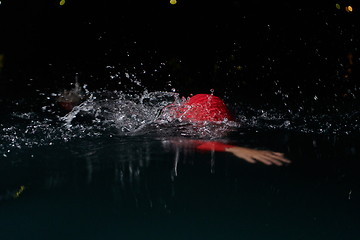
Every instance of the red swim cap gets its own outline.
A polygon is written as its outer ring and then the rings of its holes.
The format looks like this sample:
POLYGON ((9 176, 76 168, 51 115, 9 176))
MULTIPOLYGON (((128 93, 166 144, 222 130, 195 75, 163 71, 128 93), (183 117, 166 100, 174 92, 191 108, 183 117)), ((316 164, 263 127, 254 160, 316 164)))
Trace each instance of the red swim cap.
POLYGON ((223 121, 226 119, 230 121, 235 121, 235 119, 228 109, 223 101, 218 97, 214 96, 210 94, 198 94, 190 98, 190 100, 183 105, 179 107, 177 114, 179 119, 194 121, 223 121))

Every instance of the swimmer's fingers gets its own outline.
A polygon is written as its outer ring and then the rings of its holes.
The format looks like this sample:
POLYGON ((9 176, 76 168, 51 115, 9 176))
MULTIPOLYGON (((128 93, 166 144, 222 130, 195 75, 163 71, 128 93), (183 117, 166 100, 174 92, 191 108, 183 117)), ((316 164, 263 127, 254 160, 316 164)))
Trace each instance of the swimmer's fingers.
POLYGON ((252 149, 248 148, 240 147, 232 147, 234 148, 229 148, 224 151, 231 152, 236 156, 250 163, 255 163, 256 161, 261 162, 264 164, 269 165, 276 164, 274 165, 280 166, 284 164, 282 163, 290 163, 290 161, 289 160, 285 158, 283 153, 273 152, 269 151, 252 149))
POLYGON ((259 152, 253 158, 267 165, 271 165, 274 164, 278 166, 282 166, 284 162, 285 163, 290 163, 290 161, 289 160, 285 158, 283 153, 279 153, 268 151, 264 151, 258 150, 259 152))
POLYGON ((246 148, 242 147, 240 147, 234 146, 236 147, 226 148, 225 150, 226 152, 230 152, 234 154, 235 156, 244 160, 250 163, 256 163, 256 161, 252 156, 251 151, 253 151, 253 149, 246 148))
POLYGON ((281 162, 277 160, 272 158, 271 156, 267 156, 266 153, 260 153, 258 154, 253 156, 253 160, 254 159, 258 161, 264 163, 262 164, 270 165, 274 164, 280 166, 283 164, 281 162))
POLYGON ((245 157, 243 156, 241 157, 235 154, 234 155, 248 162, 253 164, 257 162, 256 159, 255 159, 251 157, 245 157))
POLYGON ((292 162, 284 157, 284 153, 276 152, 269 151, 274 157, 279 159, 281 161, 285 163, 290 163, 292 162))
POLYGON ((283 153, 274 152, 268 151, 264 151, 262 156, 262 160, 266 162, 267 163, 274 164, 280 166, 284 164, 282 163, 291 163, 291 161, 285 158, 283 153))

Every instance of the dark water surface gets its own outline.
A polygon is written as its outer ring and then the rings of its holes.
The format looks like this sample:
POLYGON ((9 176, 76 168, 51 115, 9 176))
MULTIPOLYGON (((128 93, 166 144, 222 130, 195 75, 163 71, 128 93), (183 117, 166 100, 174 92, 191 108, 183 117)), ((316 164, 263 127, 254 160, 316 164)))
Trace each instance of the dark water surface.
POLYGON ((3 0, 0 5, 1 34, 0 61, 0 239, 300 239, 359 239, 360 205, 359 88, 358 84, 359 42, 357 4, 353 5, 354 12, 346 12, 345 6, 352 3, 339 2, 340 10, 334 4, 292 4, 231 1, 227 3, 214 1, 193 5, 179 0, 177 4, 130 1, 122 1, 120 5, 101 4, 94 5, 68 1, 61 7, 57 1, 15 3, 3 0), (214 94, 223 99, 240 123, 195 124, 156 121, 161 109, 179 97, 199 93, 210 93, 210 89, 215 89, 214 94), (198 138, 232 143, 236 145, 282 152, 292 163, 281 167, 250 164, 227 153, 202 153, 194 150, 189 141, 198 138), (57 102, 59 92, 73 87, 76 78, 88 99, 68 113, 57 102))
MULTIPOLYGON (((1 234, 4 239, 79 239, 160 239, 208 238, 213 239, 356 239, 358 235, 358 221, 360 194, 359 184, 358 134, 305 133, 277 126, 276 129, 248 127, 240 127, 226 138, 234 144, 285 152, 292 163, 282 167, 249 164, 226 153, 200 153, 186 147, 172 144, 173 136, 163 137, 156 131, 124 136, 119 129, 117 134, 91 129, 84 123, 79 123, 89 134, 77 134, 76 124, 71 125, 75 130, 68 129, 62 121, 56 128, 61 130, 61 138, 51 129, 54 123, 47 125, 47 136, 22 138, 21 134, 25 125, 19 124, 11 142, 2 141, 1 172, 1 234)), ((10 137, 3 129, 2 138, 10 137)), ((38 122, 34 127, 43 128, 38 122)), ((179 126, 169 128, 177 130, 179 126)))

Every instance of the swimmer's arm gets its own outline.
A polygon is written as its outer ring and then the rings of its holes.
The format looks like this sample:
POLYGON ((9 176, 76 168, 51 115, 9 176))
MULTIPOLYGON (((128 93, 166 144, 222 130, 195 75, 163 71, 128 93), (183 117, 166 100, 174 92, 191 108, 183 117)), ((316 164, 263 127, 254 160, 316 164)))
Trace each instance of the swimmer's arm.
POLYGON ((274 165, 280 166, 286 163, 290 163, 290 161, 284 157, 283 153, 274 152, 265 150, 260 150, 243 147, 232 145, 225 144, 217 142, 204 142, 195 149, 202 151, 212 151, 229 152, 233 154, 237 157, 245 160, 250 163, 261 162, 267 165, 276 164, 274 165))
POLYGON ((280 166, 284 164, 285 163, 290 163, 292 162, 285 158, 283 153, 275 152, 264 150, 260 150, 248 148, 244 147, 234 146, 225 149, 225 152, 229 152, 234 154, 237 157, 243 159, 248 162, 251 163, 255 163, 258 161, 264 163, 264 164, 269 165, 276 164, 274 165, 280 166))

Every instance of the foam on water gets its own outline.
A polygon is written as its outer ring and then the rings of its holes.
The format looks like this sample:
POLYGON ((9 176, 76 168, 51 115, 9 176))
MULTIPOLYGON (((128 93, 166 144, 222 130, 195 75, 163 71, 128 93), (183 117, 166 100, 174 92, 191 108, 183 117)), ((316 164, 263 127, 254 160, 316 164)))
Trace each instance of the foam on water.
POLYGON ((287 112, 282 112, 275 108, 266 110, 254 109, 250 106, 242 106, 234 111, 239 123, 229 121, 221 122, 186 122, 178 121, 172 116, 166 116, 161 112, 164 107, 172 103, 179 105, 186 103, 186 98, 181 99, 177 93, 171 92, 149 92, 145 91, 141 94, 127 94, 120 92, 99 91, 90 93, 86 101, 81 104, 64 116, 43 117, 40 113, 32 112, 14 112, 0 124, 0 133, 2 141, 0 143, 0 156, 6 157, 8 153, 16 149, 29 148, 37 146, 51 145, 71 141, 72 139, 120 136, 146 135, 159 137, 185 137, 194 138, 217 139, 225 138, 228 133, 233 131, 284 130, 309 133, 329 134, 342 134, 357 133, 359 129, 358 112, 333 114, 322 114, 316 115, 287 112))
POLYGON ((75 107, 68 113, 64 116, 57 116, 50 118, 41 118, 38 113, 32 112, 27 112, 23 113, 19 112, 12 113, 7 122, 0 123, 2 140, 0 144, 0 149, 3 156, 12 149, 21 149, 25 147, 29 147, 47 145, 51 145, 57 142, 66 142, 72 139, 91 137, 107 136, 144 135, 181 136, 200 138, 217 138, 223 136, 225 132, 237 125, 231 122, 219 123, 186 123, 174 120, 165 120, 174 118, 167 116, 159 117, 162 109, 169 104, 174 103, 179 105, 184 104, 184 100, 180 100, 178 94, 173 92, 148 92, 146 91, 141 94, 126 94, 121 92, 97 91, 89 94, 88 98, 81 104, 75 107))
POLYGON ((98 125, 119 130, 119 133, 132 133, 137 132, 146 125, 154 122, 162 108, 174 101, 174 93, 164 92, 157 92, 149 93, 146 91, 141 95, 126 94, 119 92, 111 92, 104 91, 100 92, 92 93, 88 99, 80 105, 76 107, 69 113, 65 116, 60 118, 65 122, 66 127, 70 129, 77 125, 73 123, 80 121, 91 123, 91 125, 98 125))
POLYGON ((359 111, 354 111, 350 113, 340 113, 342 112, 323 114, 325 113, 318 114, 302 112, 294 113, 290 111, 284 112, 276 108, 265 110, 261 109, 257 110, 250 107, 246 107, 246 114, 241 114, 237 116, 243 128, 259 129, 266 130, 285 130, 306 133, 331 134, 343 134, 347 135, 351 133, 359 133, 360 126, 358 121, 359 117, 359 111))

